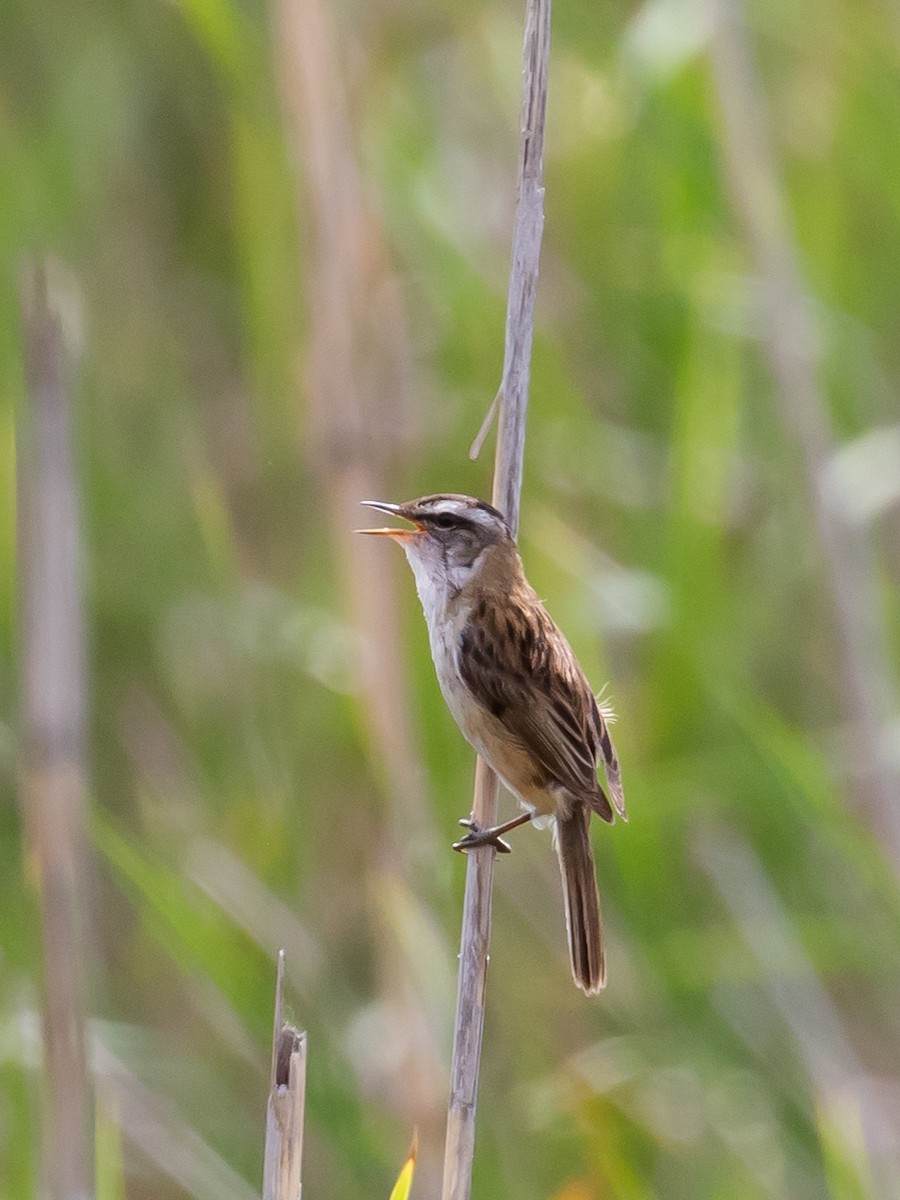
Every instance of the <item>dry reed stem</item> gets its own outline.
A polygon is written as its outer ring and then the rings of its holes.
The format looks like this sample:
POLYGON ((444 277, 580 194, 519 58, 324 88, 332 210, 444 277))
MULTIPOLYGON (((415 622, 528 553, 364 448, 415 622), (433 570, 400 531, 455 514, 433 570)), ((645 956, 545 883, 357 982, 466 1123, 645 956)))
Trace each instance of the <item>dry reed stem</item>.
MULTIPOLYGON (((384 477, 408 450, 415 409, 411 350, 397 283, 391 271, 380 223, 358 162, 342 57, 353 35, 338 25, 339 13, 327 0, 271 0, 277 40, 280 91, 296 140, 299 221, 306 232, 302 267, 308 322, 304 397, 310 456, 317 483, 316 496, 328 534, 344 609, 358 635, 361 652, 356 658, 361 730, 384 797, 384 813, 377 814, 379 837, 370 840, 375 874, 397 879, 413 895, 415 882, 430 878, 439 841, 427 797, 427 778, 419 750, 422 741, 410 695, 398 594, 398 564, 370 539, 353 538, 351 531, 361 520, 360 499, 400 499, 385 492, 384 477)), ((433 1194, 439 1186, 445 1099, 443 1068, 412 963, 385 920, 378 922, 374 941, 385 1019, 404 1031, 407 1052, 400 1058, 373 1047, 385 1092, 393 1097, 401 1120, 420 1129, 421 1155, 417 1176, 433 1194)))
POLYGON ((85 1051, 84 1010, 84 949, 81 937, 85 835, 84 733, 85 729, 84 639, 81 584, 82 562, 76 471, 72 453, 71 410, 62 322, 64 290, 48 263, 24 270, 21 291, 27 401, 18 432, 17 457, 21 635, 20 662, 21 711, 20 800, 25 828, 27 872, 36 890, 40 913, 43 963, 42 1023, 44 1096, 43 1169, 45 1193, 54 1200, 79 1200, 89 1194, 92 1173, 89 1133, 92 1106, 85 1051))
POLYGON ((345 609, 364 647, 358 663, 362 723, 370 756, 382 775, 390 822, 390 860, 408 866, 411 847, 436 846, 436 834, 422 799, 427 785, 405 670, 395 565, 369 541, 348 536, 360 518, 359 500, 382 497, 386 466, 403 455, 413 421, 412 353, 396 279, 391 272, 380 224, 372 208, 357 160, 339 49, 344 39, 333 7, 323 0, 272 0, 281 95, 297 142, 299 222, 309 233, 301 267, 308 319, 308 361, 303 382, 310 452, 345 609))
POLYGON ((307 1035, 283 1021, 283 997, 285 953, 282 948, 278 953, 270 1086, 267 1107, 264 1169, 263 1200, 300 1200, 302 1188, 302 1160, 306 1081, 307 1035))
MULTIPOLYGON (((524 55, 524 83, 517 209, 514 228, 506 324, 504 365, 499 397, 500 414, 492 501, 502 510, 515 534, 518 528, 535 300, 543 225, 543 147, 550 45, 550 0, 528 0, 524 55)), ((487 846, 468 852, 459 966, 459 976, 442 1194, 443 1200, 467 1200, 470 1195, 475 1138, 475 1119, 484 1019, 486 977, 490 943, 494 849, 487 846)), ((480 758, 477 763, 472 817, 480 827, 496 824, 498 785, 497 777, 480 758)))

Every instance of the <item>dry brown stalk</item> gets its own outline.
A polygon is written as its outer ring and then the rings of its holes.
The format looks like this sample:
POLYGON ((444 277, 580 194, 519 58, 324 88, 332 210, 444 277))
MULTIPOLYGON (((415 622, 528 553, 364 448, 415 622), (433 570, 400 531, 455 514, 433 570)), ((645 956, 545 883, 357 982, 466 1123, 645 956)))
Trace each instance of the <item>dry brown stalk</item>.
POLYGON ((283 1021, 283 996, 285 953, 283 949, 278 954, 270 1088, 267 1106, 263 1200, 300 1200, 302 1185, 302 1159, 306 1080, 306 1033, 283 1021))
MULTIPOLYGON (((386 896, 398 891, 391 881, 399 881, 406 896, 414 897, 413 880, 424 878, 437 850, 437 837, 427 798, 427 780, 419 750, 421 743, 409 690, 397 588, 398 566, 366 539, 352 538, 350 531, 360 522, 360 499, 395 499, 383 479, 408 449, 414 402, 412 356, 397 282, 391 270, 378 215, 358 162, 342 57, 353 36, 339 26, 340 14, 328 0, 271 0, 277 41, 280 90, 296 143, 299 213, 306 236, 301 273, 306 293, 308 355, 304 392, 310 454, 345 611, 362 647, 357 662, 360 724, 385 797, 384 819, 373 845, 372 890, 386 896)), ((421 1153, 417 1176, 433 1194, 438 1188, 444 1117, 444 1074, 439 1051, 422 999, 416 969, 387 920, 377 923, 375 945, 384 1015, 389 1029, 403 1029, 407 1052, 400 1058, 382 1053, 373 1038, 374 1065, 405 1124, 419 1126, 421 1153)), ((381 911, 376 903, 365 910, 376 918, 381 911)))
POLYGON ((392 863, 406 864, 410 847, 436 844, 423 798, 426 782, 408 695, 394 565, 365 540, 347 536, 360 519, 360 499, 383 498, 385 467, 402 455, 412 422, 412 356, 396 279, 392 274, 380 224, 368 198, 356 154, 339 49, 343 38, 333 6, 320 0, 271 0, 277 39, 280 91, 293 132, 302 175, 298 180, 298 205, 302 227, 310 231, 301 271, 306 293, 308 362, 303 387, 309 429, 310 459, 319 487, 346 613, 359 633, 363 652, 358 665, 362 720, 370 754, 384 776, 390 826, 392 863))
POLYGON ((27 403, 18 432, 17 455, 21 633, 20 650, 21 725, 20 762, 20 802, 25 826, 27 869, 37 894, 41 922, 43 967, 44 1185, 51 1200, 81 1200, 89 1194, 92 1172, 89 1134, 91 1101, 85 1050, 84 1011, 84 950, 81 935, 85 838, 84 732, 85 728, 84 643, 78 491, 71 441, 71 409, 62 323, 63 289, 48 266, 28 266, 22 278, 22 319, 24 336, 27 403))

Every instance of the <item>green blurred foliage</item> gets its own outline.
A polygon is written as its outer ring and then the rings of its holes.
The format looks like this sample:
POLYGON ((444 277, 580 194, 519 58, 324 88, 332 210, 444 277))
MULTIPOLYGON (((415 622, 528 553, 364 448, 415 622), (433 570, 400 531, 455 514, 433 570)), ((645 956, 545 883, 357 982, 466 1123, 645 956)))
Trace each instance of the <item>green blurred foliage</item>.
MULTIPOLYGON (((468 804, 472 758, 441 705, 412 588, 396 555, 413 703, 429 784, 422 799, 438 837, 406 894, 376 853, 390 799, 363 743, 353 667, 358 639, 345 614, 311 452, 305 385, 308 244, 303 161, 280 108, 269 14, 254 0, 185 0, 172 4, 7 0, 0 51, 0 616, 3 629, 0 771, 13 797, 16 708, 15 425, 23 394, 15 279, 23 253, 52 251, 79 280, 82 357, 76 396, 90 649, 91 898, 89 928, 92 1021, 119 1060, 253 1189, 260 1181, 275 948, 287 942, 296 1020, 310 1031, 306 1191, 321 1200, 386 1195, 411 1133, 402 1071, 385 1094, 369 1059, 394 1053, 379 1021, 391 990, 377 946, 403 949, 431 1040, 446 1071, 464 864, 446 849, 468 804)), ((526 567, 598 685, 610 679, 632 822, 596 832, 598 864, 611 945, 609 990, 588 1003, 569 982, 557 871, 548 836, 524 832, 499 870, 474 1193, 523 1200, 877 1196, 860 1104, 868 1096, 896 1135, 900 1069, 900 900, 895 869, 854 805, 856 764, 828 587, 800 464, 761 350, 753 264, 729 205, 702 13, 689 0, 645 0, 645 4, 557 5, 546 169, 547 199, 521 538, 526 567)), ((418 435, 397 455, 387 500, 443 489, 490 492, 489 452, 474 466, 465 454, 499 379, 515 171, 522 14, 518 6, 434 3, 334 7, 356 155, 400 285, 415 375, 418 435)), ((900 27, 892 7, 869 0, 781 5, 754 0, 748 11, 792 220, 822 334, 823 376, 835 429, 848 444, 897 423, 900 277, 900 27)), ((24 1199, 36 1193, 39 1133, 39 924, 23 866, 20 823, 11 799, 0 822, 0 1192, 24 1199)), ((101 1195, 188 1195, 103 1107, 96 1128, 101 1195)), ((897 451, 859 461, 887 498, 868 516, 894 656, 898 645, 897 451)))

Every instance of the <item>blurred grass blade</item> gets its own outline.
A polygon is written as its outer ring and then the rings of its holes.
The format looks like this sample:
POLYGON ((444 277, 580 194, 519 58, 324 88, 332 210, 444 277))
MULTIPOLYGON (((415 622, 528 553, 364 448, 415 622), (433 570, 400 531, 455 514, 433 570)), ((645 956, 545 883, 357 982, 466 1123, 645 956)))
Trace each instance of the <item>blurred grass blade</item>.
POLYGON ((247 76, 253 59, 248 53, 248 46, 254 46, 250 23, 241 11, 227 0, 176 0, 176 6, 199 43, 225 76, 236 82, 247 76))
POLYGON ((126 1200, 126 1190, 124 1172, 121 1129, 121 1115, 110 1107, 116 1103, 114 1097, 109 1097, 109 1105, 105 1096, 99 1095, 95 1111, 95 1200, 126 1200))
POLYGON ((388 1200, 409 1200, 414 1174, 417 1152, 417 1134, 414 1133, 409 1153, 388 1200))
POLYGON ((819 1137, 829 1195, 842 1200, 861 1200, 881 1194, 875 1187, 866 1152, 862 1116, 854 1097, 834 1092, 827 1095, 820 1095, 817 1109, 819 1137))
POLYGON ((121 834, 112 823, 95 811, 91 823, 92 842, 114 871, 124 891, 134 898, 145 927, 189 976, 200 967, 241 1012, 248 1007, 240 994, 247 984, 234 968, 239 958, 238 946, 243 934, 235 930, 230 920, 212 900, 177 872, 152 859, 141 847, 121 834))

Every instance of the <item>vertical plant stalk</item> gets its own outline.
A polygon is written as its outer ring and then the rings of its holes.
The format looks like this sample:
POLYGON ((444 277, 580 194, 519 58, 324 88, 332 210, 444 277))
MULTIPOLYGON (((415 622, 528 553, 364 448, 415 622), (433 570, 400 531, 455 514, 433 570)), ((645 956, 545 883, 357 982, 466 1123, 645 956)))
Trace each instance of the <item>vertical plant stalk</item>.
MULTIPOLYGON (((515 536, 518 529, 535 301, 543 226, 543 151, 550 45, 550 0, 528 0, 524 53, 524 82, 517 205, 513 238, 505 336, 504 366, 499 398, 499 422, 492 501, 503 512, 515 536)), ((484 1021, 486 975, 490 943, 493 875, 495 848, 486 845, 468 853, 459 964, 458 990, 442 1190, 443 1200, 469 1200, 474 1156, 476 1107, 484 1021)), ((477 760, 472 818, 484 828, 496 823, 498 779, 482 759, 477 760)))
POLYGON ((357 160, 339 49, 343 35, 335 26, 335 11, 325 0, 272 0, 280 88, 284 107, 296 136, 296 158, 302 169, 297 191, 301 228, 310 231, 302 272, 307 298, 308 323, 305 392, 311 459, 319 486, 345 608, 365 650, 358 663, 362 718, 370 754, 386 783, 391 861, 406 864, 411 844, 437 841, 422 799, 426 785, 404 667, 403 642, 393 565, 377 549, 347 535, 359 520, 359 500, 382 496, 385 468, 401 452, 410 424, 407 411, 413 393, 411 351, 396 282, 389 269, 380 224, 370 204, 357 160))
MULTIPOLYGON (((304 401, 310 455, 345 612, 358 635, 361 652, 357 657, 358 711, 371 762, 382 783, 385 806, 371 852, 375 863, 368 875, 374 893, 395 894, 394 879, 411 895, 411 881, 424 877, 436 854, 437 834, 427 798, 427 778, 419 751, 421 741, 406 668, 396 565, 367 539, 352 538, 350 531, 360 522, 360 499, 385 496, 383 477, 409 449, 413 388, 412 354, 400 299, 372 195, 359 166, 342 54, 354 36, 338 24, 339 12, 329 0, 271 0, 282 101, 296 144, 298 213, 304 235, 304 257, 300 267, 306 295, 307 320, 304 401)), ((419 1124, 421 1153, 418 1178, 433 1195, 439 1186, 444 1116, 444 1069, 416 975, 417 966, 374 904, 367 909, 373 919, 382 1013, 404 1031, 406 1051, 400 1058, 375 1050, 385 1089, 405 1122, 419 1124)))
POLYGON ((300 1200, 302 1188, 302 1160, 306 1081, 307 1041, 306 1033, 283 1021, 283 997, 285 953, 281 948, 278 955, 270 1087, 267 1106, 264 1169, 263 1200, 300 1200))
POLYGON ((44 1107, 43 1183, 51 1200, 80 1200, 89 1194, 91 1176, 89 1138, 91 1104, 85 1050, 84 1007, 84 948, 81 937, 82 881, 85 841, 84 733, 85 729, 84 640, 78 493, 71 441, 71 410, 61 316, 61 293, 47 266, 29 266, 23 273, 21 292, 27 402, 20 421, 17 451, 18 505, 18 558, 20 566, 20 670, 21 710, 19 790, 26 845, 26 870, 37 896, 41 923, 43 966, 42 1011, 44 1107))
POLYGON ((851 524, 827 470, 836 445, 820 380, 820 339, 810 307, 767 129, 766 104, 747 35, 741 0, 714 0, 711 52, 714 78, 722 119, 722 139, 735 208, 742 220, 764 293, 764 348, 781 397, 781 416, 801 452, 806 487, 819 538, 838 636, 843 694, 865 758, 861 808, 889 850, 896 868, 900 871, 900 770, 891 751, 888 730, 900 710, 893 680, 871 546, 865 533, 851 524))

